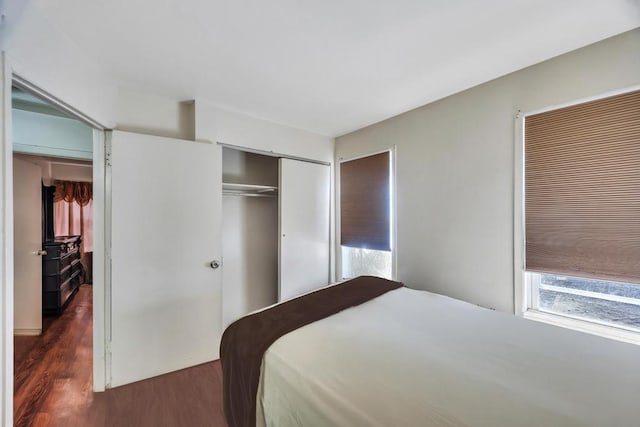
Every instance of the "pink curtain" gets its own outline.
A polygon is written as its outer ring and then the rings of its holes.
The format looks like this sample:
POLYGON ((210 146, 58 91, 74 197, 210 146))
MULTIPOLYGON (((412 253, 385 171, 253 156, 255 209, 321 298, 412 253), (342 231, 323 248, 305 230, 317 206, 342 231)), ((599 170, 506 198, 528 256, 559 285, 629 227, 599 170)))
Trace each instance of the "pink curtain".
POLYGON ((82 235, 81 252, 92 252, 93 243, 92 240, 92 199, 84 206, 80 206, 76 201, 68 202, 64 200, 54 202, 54 236, 82 235))

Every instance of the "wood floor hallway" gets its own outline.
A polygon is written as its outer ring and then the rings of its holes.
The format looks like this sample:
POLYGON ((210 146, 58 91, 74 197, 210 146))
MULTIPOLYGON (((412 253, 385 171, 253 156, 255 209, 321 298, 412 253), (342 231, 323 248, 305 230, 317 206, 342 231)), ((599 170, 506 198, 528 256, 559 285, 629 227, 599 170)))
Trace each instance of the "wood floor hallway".
POLYGON ((45 318, 43 322, 43 335, 36 337, 15 337, 14 365, 15 369, 14 397, 14 425, 22 427, 71 427, 126 427, 165 426, 170 427, 225 426, 222 405, 222 376, 219 361, 213 362, 98 393, 91 392, 92 376, 92 309, 91 286, 83 284, 61 317, 55 318, 45 318))

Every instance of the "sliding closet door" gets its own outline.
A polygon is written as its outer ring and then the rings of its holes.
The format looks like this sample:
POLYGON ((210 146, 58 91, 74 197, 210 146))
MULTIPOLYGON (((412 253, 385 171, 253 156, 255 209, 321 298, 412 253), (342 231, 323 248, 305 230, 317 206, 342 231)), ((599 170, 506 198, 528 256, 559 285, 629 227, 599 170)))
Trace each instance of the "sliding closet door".
POLYGON ((279 244, 279 300, 281 301, 327 285, 329 280, 330 252, 329 240, 330 232, 330 168, 326 165, 288 159, 280 159, 279 200, 280 205, 279 244))
POLYGON ((219 258, 221 251, 220 225, 221 195, 220 147, 212 144, 164 138, 114 131, 111 135, 111 259, 111 386, 117 386, 210 361, 218 358, 218 345, 221 333, 221 271, 210 266, 211 261, 219 258))

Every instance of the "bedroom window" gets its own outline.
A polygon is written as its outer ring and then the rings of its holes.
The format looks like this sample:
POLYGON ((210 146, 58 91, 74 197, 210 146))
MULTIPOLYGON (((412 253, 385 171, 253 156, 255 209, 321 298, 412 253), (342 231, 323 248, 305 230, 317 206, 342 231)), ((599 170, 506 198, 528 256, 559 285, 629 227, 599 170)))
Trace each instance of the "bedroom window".
POLYGON ((392 152, 388 150, 383 152, 340 162, 340 234, 341 256, 341 275, 343 279, 366 275, 374 275, 390 279, 394 277, 393 267, 392 186, 392 152))
POLYGON ((565 316, 573 319, 640 332, 640 285, 621 282, 566 276, 542 273, 528 273, 532 296, 531 309, 555 315, 565 316))
MULTIPOLYGON (((525 316, 609 336, 620 335, 615 329, 635 334, 640 333, 640 89, 565 107, 525 115, 523 134, 524 139, 523 174, 523 246, 522 267, 525 273, 520 307, 525 316)), ((640 334, 630 340, 639 341, 640 334)))

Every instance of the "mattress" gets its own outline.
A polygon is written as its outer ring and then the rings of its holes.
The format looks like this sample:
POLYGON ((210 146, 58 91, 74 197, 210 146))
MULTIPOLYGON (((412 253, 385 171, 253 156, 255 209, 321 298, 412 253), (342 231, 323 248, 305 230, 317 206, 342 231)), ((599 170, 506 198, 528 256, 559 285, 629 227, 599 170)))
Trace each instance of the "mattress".
POLYGON ((221 339, 220 356, 223 374, 223 403, 226 419, 230 427, 251 427, 256 425, 257 393, 264 354, 276 340, 290 332, 354 306, 359 305, 385 293, 402 287, 401 283, 371 276, 362 276, 345 282, 317 290, 251 314, 239 319, 226 328, 221 339))
POLYGON ((256 421, 260 426, 640 426, 640 347, 539 323, 483 308, 429 292, 400 288, 286 334, 275 341, 264 354, 257 396, 256 421))

